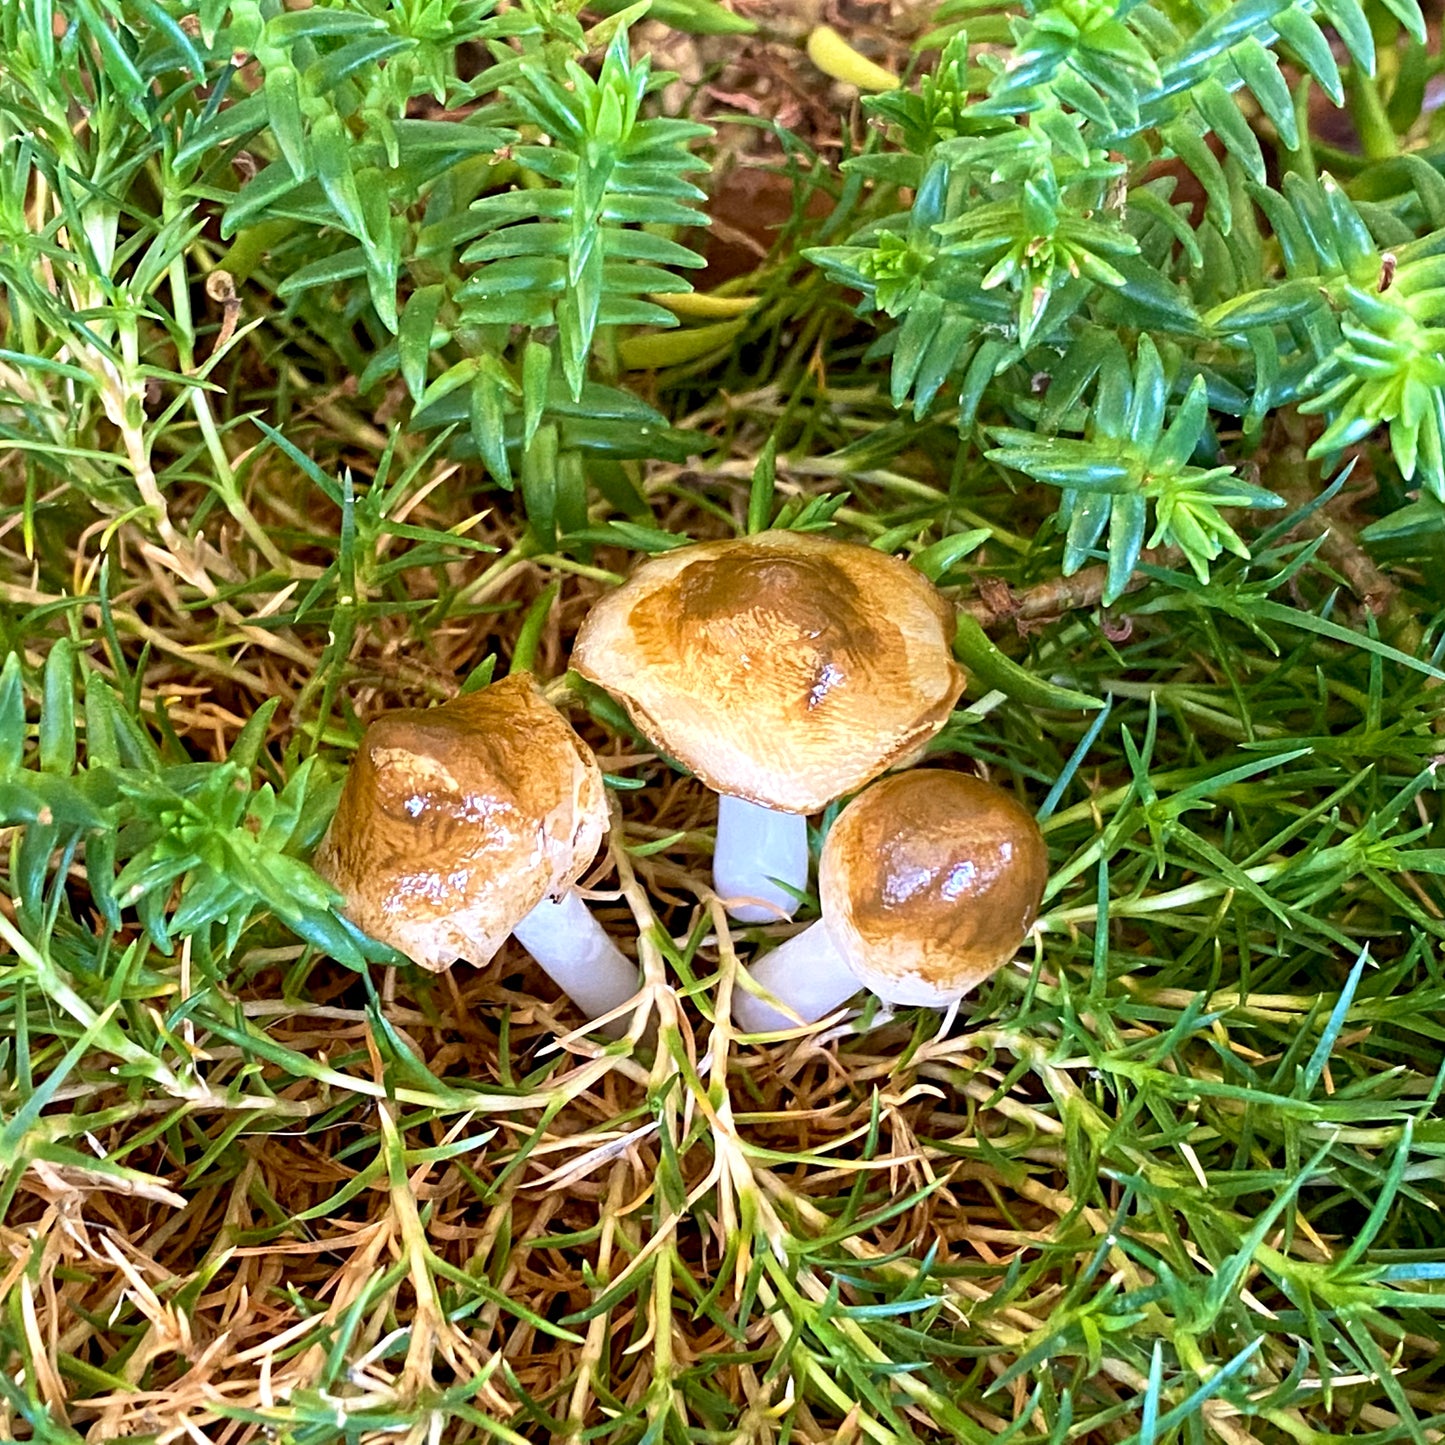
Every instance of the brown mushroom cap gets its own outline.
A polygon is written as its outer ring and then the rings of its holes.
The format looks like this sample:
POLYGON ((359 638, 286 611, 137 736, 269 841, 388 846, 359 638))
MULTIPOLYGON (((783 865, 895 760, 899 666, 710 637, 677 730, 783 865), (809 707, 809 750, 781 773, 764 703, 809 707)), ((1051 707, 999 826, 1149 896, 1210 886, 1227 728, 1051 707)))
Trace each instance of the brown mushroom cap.
POLYGON ((386 712, 369 726, 349 771, 334 819, 316 855, 315 868, 346 895, 345 913, 357 926, 431 970, 445 970, 459 957, 478 965, 488 962, 517 924, 545 897, 563 894, 594 859, 609 824, 601 773, 590 752, 526 674, 517 674, 431 709, 386 712))
POLYGON ((645 561, 626 583, 592 608, 575 641, 572 667, 619 697, 639 730, 713 789, 789 813, 814 813, 913 755, 944 725, 966 681, 951 655, 953 612, 931 584, 904 561, 867 547, 784 530, 682 548, 645 561))
POLYGON ((954 1002, 1012 958, 1036 918, 1048 874, 1047 850, 1035 819, 1011 794, 968 775, 940 770, 921 769, 884 779, 853 800, 839 815, 828 835, 820 860, 819 885, 824 929, 862 984, 886 1000, 903 1005, 941 1006, 954 1002))

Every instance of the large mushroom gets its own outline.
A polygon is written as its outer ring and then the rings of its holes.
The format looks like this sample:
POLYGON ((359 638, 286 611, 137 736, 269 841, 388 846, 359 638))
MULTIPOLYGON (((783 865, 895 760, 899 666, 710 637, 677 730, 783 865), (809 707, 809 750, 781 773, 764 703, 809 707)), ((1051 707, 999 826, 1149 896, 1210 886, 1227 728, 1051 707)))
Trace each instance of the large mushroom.
POLYGON ((614 1011, 638 991, 637 969, 617 949, 572 886, 591 863, 609 826, 601 773, 588 748, 540 693, 529 674, 521 673, 431 709, 391 711, 371 722, 350 768, 333 821, 317 852, 315 868, 344 894, 346 915, 359 927, 431 971, 446 970, 459 958, 484 966, 512 934, 590 1019, 614 1011))
POLYGON ((949 1007, 1012 958, 1035 920, 1049 870, 1044 842, 1034 817, 1009 793, 966 774, 921 768, 881 780, 844 807, 827 836, 819 867, 821 918, 770 953, 751 970, 751 979, 795 1017, 739 986, 733 993, 733 1017, 749 1033, 787 1029, 822 1017, 864 987, 891 1004, 949 1007))
POLYGON ((904 561, 868 547, 784 530, 684 547, 643 562, 625 584, 593 606, 576 639, 571 665, 582 675, 620 698, 640 732, 720 795, 713 881, 733 916, 750 923, 791 917, 808 877, 806 818, 919 752, 946 721, 966 682, 951 654, 953 612, 931 584, 904 561))

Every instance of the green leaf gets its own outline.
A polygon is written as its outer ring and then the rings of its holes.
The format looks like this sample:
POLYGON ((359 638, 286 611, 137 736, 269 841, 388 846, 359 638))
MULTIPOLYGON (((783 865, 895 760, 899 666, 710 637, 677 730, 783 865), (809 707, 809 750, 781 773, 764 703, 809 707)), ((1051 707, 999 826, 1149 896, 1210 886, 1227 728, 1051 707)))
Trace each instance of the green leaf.
POLYGON ((536 654, 543 632, 560 593, 561 582, 556 579, 546 587, 529 608, 519 629, 508 674, 534 671, 536 663, 536 654))
POLYGON ((954 654, 972 677, 985 688, 1002 692, 1013 701, 1030 708, 1077 710, 1097 710, 1104 706, 1104 701, 1036 677, 1006 656, 991 642, 976 619, 966 612, 959 611, 953 646, 954 654))
POLYGON ((555 423, 539 427, 522 457, 522 494, 528 521, 538 545, 546 552, 555 547, 557 527, 559 435, 555 423))
MULTIPOLYGON (((736 14, 716 0, 652 0, 646 11, 648 17, 683 32, 696 35, 740 35, 757 33, 757 25, 752 21, 736 14)), ((628 0, 603 0, 589 8, 609 17, 624 10, 628 0)))
POLYGON ((1102 601, 1109 606, 1125 593, 1140 556, 1147 528, 1148 506, 1143 495, 1131 493, 1114 496, 1110 511, 1107 580, 1102 601))
POLYGON ((329 7, 316 6, 308 9, 284 12, 267 22, 266 35, 268 43, 288 48, 297 41, 369 34, 385 31, 384 21, 358 11, 329 7))
POLYGON ((1390 11, 1405 29, 1407 33, 1417 44, 1424 45, 1428 38, 1428 28, 1422 11, 1416 0, 1381 0, 1386 9, 1390 11))
POLYGON ((746 530, 749 535, 768 530, 771 524, 775 496, 777 437, 776 433, 770 435, 760 452, 752 472, 746 526, 746 530))
POLYGON ((198 81, 206 75, 205 59, 181 26, 165 10, 157 0, 129 0, 137 13, 144 17, 149 24, 165 35, 178 52, 183 62, 198 81))
POLYGON ((523 348, 522 373, 523 428, 522 445, 524 450, 530 447, 547 406, 553 378, 553 354, 550 347, 542 343, 529 339, 523 348))
POLYGON ((6 658, 0 674, 0 779, 21 769, 26 732, 24 695, 20 656, 12 651, 6 658))
POLYGON ((409 298, 401 315, 397 338, 397 354, 402 378, 414 400, 420 404, 427 387, 427 378, 437 320, 446 292, 444 285, 436 284, 420 288, 409 298))
POLYGON ((511 488, 512 475, 506 444, 508 397, 509 385, 499 365, 491 358, 481 358, 471 385, 469 417, 472 437, 484 462, 495 480, 504 487, 511 488))
POLYGON ((1290 151, 1298 150, 1300 141, 1292 98, 1276 59, 1255 36, 1250 36, 1231 52, 1231 57, 1239 73, 1279 135, 1280 143, 1290 151))
POLYGON ((1376 68, 1375 46, 1369 21, 1359 0, 1318 0, 1320 10, 1338 33, 1353 61, 1368 75, 1374 76, 1376 68))
POLYGON ((1333 641, 1345 643, 1438 681, 1445 681, 1445 672, 1426 660, 1409 655, 1367 634, 1344 627, 1325 618, 1269 600, 1259 600, 1250 603, 1250 614, 1260 622, 1271 621, 1310 632, 1333 641))
POLYGON ((323 96, 332 94, 340 87, 362 72, 370 70, 395 56, 414 50, 417 42, 409 36, 365 36, 348 43, 309 66, 306 72, 306 81, 314 94, 323 96))
POLYGON ((912 566, 935 584, 961 560, 975 551, 992 537, 992 528, 975 528, 946 537, 914 553, 909 559, 912 566))
POLYGON ((311 173, 300 96, 300 78, 295 68, 289 65, 280 65, 267 70, 263 90, 268 122, 285 159, 297 181, 305 180, 311 173))
POLYGON ((40 766, 44 772, 60 776, 69 776, 74 772, 76 760, 76 722, 74 704, 74 649, 69 639, 62 637, 54 643, 47 657, 44 675, 44 691, 39 731, 40 766))
POLYGON ((1283 282, 1233 298, 1210 311, 1204 318, 1206 326, 1217 334, 1234 334, 1255 328, 1276 326, 1319 311, 1329 305, 1315 278, 1300 278, 1283 282))
POLYGON ((1274 15, 1271 22, 1281 37, 1320 86, 1331 103, 1338 107, 1345 104, 1345 94, 1338 66, 1328 40, 1313 17, 1297 3, 1288 6, 1274 15))
POLYGON ((366 274, 368 263, 366 248, 360 246, 353 246, 329 256, 324 256, 299 268, 284 279, 277 287, 277 296, 285 300, 308 289, 336 286, 342 282, 366 274))
POLYGON ((256 766, 266 739, 268 730, 280 703, 279 698, 270 698, 265 701, 247 721, 232 745, 227 760, 248 775, 256 766))
POLYGON ((1087 488, 1104 491, 1116 491, 1137 485, 1138 466, 1118 456, 1118 449, 1070 439, 1041 437, 1007 428, 994 428, 993 435, 1015 444, 989 449, 985 454, 992 462, 1057 486, 1087 488))
POLYGON ((100 55, 105 76, 131 114, 142 127, 150 124, 146 105, 147 84, 120 41, 117 32, 96 8, 92 0, 72 0, 76 14, 84 26, 100 55))
POLYGON ((332 112, 314 122, 310 138, 318 178, 343 227, 354 236, 366 240, 367 235, 361 199, 357 189, 351 158, 352 141, 342 120, 332 112))
POLYGON ((273 209, 281 199, 296 188, 297 183, 289 165, 284 161, 277 161, 267 166, 246 183, 236 200, 229 204, 223 213, 221 223, 221 239, 227 239, 273 209))

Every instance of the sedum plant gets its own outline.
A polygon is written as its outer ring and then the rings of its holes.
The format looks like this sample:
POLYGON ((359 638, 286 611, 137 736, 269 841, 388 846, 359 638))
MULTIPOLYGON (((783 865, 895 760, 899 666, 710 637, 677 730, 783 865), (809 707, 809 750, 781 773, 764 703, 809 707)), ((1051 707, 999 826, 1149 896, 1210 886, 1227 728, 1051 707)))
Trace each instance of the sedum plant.
POLYGON ((87 436, 89 416, 68 419, 69 396, 121 431, 123 455, 77 457, 95 496, 116 514, 137 503, 164 519, 167 472, 153 460, 144 392, 161 381, 172 392, 167 413, 193 411, 216 494, 274 563, 275 547, 248 518, 231 458, 218 440, 207 387, 236 334, 224 329, 208 356, 194 354, 195 314, 182 258, 210 214, 228 246, 207 256, 215 298, 236 305, 234 287, 257 282, 347 361, 367 391, 399 375, 415 400, 419 427, 461 424, 496 482, 510 489, 516 469, 541 541, 586 525, 585 463, 613 471, 622 458, 687 454, 658 412, 588 371, 599 328, 675 322, 647 293, 687 291, 697 254, 654 230, 697 223, 694 145, 709 127, 639 113, 662 78, 629 52, 625 27, 615 26, 595 79, 575 63, 594 44, 565 6, 497 7, 482 0, 427 5, 202 5, 194 15, 143 4, 117 35, 115 19, 86 8, 55 38, 49 5, 10 7, 0 21, 0 45, 7 57, 0 269, 23 344, 7 364, 7 393, 57 445, 87 436), (60 85, 96 99, 89 123, 73 134, 60 85), (481 47, 494 61, 461 81, 455 56, 462 46, 481 47), (354 280, 365 281, 339 309, 333 297, 354 280))
POLYGON ((1422 119, 1425 19, 1411 0, 1370 15, 1354 0, 1330 4, 1135 5, 1029 4, 1016 13, 974 3, 944 6, 946 41, 936 69, 914 87, 866 99, 882 137, 842 168, 874 182, 873 215, 846 241, 808 253, 830 277, 863 293, 861 311, 879 318, 878 350, 891 357, 890 400, 920 418, 942 407, 1007 470, 1060 488, 1065 573, 1081 568, 1108 522, 1108 601, 1119 597, 1145 543, 1176 545, 1201 577, 1220 550, 1244 545, 1219 509, 1279 504, 1236 472, 1262 444, 1266 419, 1285 411, 1325 418, 1308 455, 1330 461, 1384 425, 1400 477, 1442 498, 1440 431, 1445 399, 1438 356, 1445 190, 1430 160, 1400 145, 1391 123, 1408 128, 1422 119), (1311 144, 1306 121, 1314 95, 1352 106, 1372 168, 1358 204, 1348 190, 1361 158, 1341 155, 1336 178, 1311 144), (1405 74, 1396 75, 1392 117, 1380 111, 1376 40, 1402 31, 1405 74), (1222 455, 1221 431, 1242 430, 1245 448, 1222 455), (1342 75, 1332 35, 1351 63, 1342 75))

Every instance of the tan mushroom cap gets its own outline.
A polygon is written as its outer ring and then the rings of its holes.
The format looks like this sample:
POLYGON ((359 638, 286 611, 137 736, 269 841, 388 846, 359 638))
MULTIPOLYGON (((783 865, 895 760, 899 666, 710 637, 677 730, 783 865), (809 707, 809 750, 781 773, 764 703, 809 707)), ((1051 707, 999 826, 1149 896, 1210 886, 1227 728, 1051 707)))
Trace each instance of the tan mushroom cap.
POLYGON ((946 722, 966 680, 951 656, 953 611, 928 581, 905 562, 866 546, 778 531, 682 548, 645 561, 625 584, 594 606, 576 638, 572 667, 619 697, 639 730, 714 790, 785 812, 813 813, 916 754, 946 722))
POLYGON ((956 1001, 1012 958, 1036 918, 1048 874, 1047 850, 1034 816, 1007 792, 965 774, 924 768, 884 779, 853 800, 840 814, 829 833, 820 860, 819 880, 823 927, 864 987, 895 1004, 940 1007, 956 1001))
POLYGON ((544 898, 563 894, 594 859, 609 825, 601 773, 589 750, 525 674, 517 674, 431 709, 395 710, 371 723, 349 771, 335 817, 316 855, 315 868, 346 896, 345 913, 357 926, 431 970, 445 970, 459 957, 481 966, 490 960, 517 924, 544 898))

